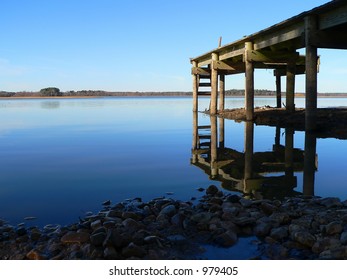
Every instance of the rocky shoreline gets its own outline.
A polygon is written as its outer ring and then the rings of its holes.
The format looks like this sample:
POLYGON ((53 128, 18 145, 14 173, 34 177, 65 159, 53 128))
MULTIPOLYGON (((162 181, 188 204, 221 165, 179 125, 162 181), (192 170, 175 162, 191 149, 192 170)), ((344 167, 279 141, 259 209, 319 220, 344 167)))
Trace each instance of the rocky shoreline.
POLYGON ((76 223, 67 226, 49 225, 42 228, 34 227, 27 227, 23 224, 13 226, 0 219, 0 259, 7 260, 88 259, 201 259, 206 244, 224 248, 230 248, 237 243, 240 238, 249 236, 254 237, 254 243, 258 248, 257 253, 251 259, 347 259, 347 201, 341 201, 337 198, 301 197, 287 198, 283 201, 275 200, 249 200, 236 195, 222 193, 216 186, 211 185, 205 190, 205 195, 198 201, 185 202, 167 198, 157 198, 145 203, 139 198, 112 205, 110 201, 103 202, 103 208, 96 214, 88 213, 76 223))

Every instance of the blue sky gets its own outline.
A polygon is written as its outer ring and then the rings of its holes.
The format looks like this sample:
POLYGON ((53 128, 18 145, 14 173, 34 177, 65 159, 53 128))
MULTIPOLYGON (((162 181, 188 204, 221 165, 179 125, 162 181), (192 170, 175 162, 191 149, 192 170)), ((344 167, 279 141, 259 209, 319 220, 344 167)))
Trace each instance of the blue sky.
MULTIPOLYGON (((173 1, 149 0, 0 0, 0 11, 1 40, 0 49, 0 90, 13 91, 29 90, 36 91, 44 87, 55 86, 64 91, 70 90, 95 89, 118 91, 191 91, 190 59, 217 47, 219 36, 223 37, 222 45, 236 40, 327 2, 327 0, 253 1, 221 0, 217 1, 195 0, 179 0, 173 1)), ((345 77, 347 73, 347 52, 319 50, 322 60, 318 88, 320 92, 347 92, 347 85, 345 77)), ((255 89, 275 89, 275 82, 271 71, 257 70, 255 74, 255 89)), ((242 74, 228 77, 226 88, 244 88, 244 78, 242 74)), ((300 92, 304 91, 304 77, 300 76, 297 80, 296 90, 300 92)))

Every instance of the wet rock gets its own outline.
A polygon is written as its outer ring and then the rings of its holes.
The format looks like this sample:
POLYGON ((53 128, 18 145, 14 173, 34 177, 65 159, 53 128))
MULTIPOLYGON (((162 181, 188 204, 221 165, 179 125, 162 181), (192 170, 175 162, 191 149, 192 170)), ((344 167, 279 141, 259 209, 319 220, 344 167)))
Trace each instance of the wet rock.
POLYGON ((170 217, 171 217, 176 214, 176 208, 175 206, 171 204, 172 205, 169 205, 165 207, 160 211, 159 215, 166 215, 170 217))
POLYGON ((254 234, 259 237, 263 237, 268 235, 272 227, 270 223, 259 222, 261 223, 257 223, 257 224, 254 228, 254 234))
POLYGON ((123 212, 122 214, 122 218, 125 219, 129 218, 133 219, 137 221, 141 219, 141 216, 138 214, 134 212, 123 212))
POLYGON ((109 206, 111 203, 111 201, 109 200, 107 200, 103 202, 102 205, 105 206, 109 206))
POLYGON ((103 246, 106 247, 110 246, 118 248, 122 247, 123 239, 120 233, 115 229, 109 229, 107 232, 107 234, 104 241, 103 246))
POLYGON ((201 188, 197 188, 197 191, 202 192, 205 190, 204 188, 200 187, 201 188))
POLYGON ((127 247, 122 250, 122 255, 126 258, 136 257, 141 258, 145 256, 146 254, 146 250, 139 246, 133 243, 130 243, 127 247))
POLYGON ((340 241, 342 245, 347 245, 347 231, 343 231, 345 232, 342 232, 340 237, 340 241))
POLYGON ((218 245, 224 247, 229 247, 233 245, 237 242, 238 238, 236 233, 230 230, 228 231, 226 231, 226 232, 219 235, 214 239, 214 242, 218 245))
POLYGON ((314 236, 308 232, 306 231, 298 231, 300 232, 295 232, 293 235, 293 239, 299 243, 303 245, 311 248, 314 244, 316 240, 314 236))
POLYGON ((205 224, 209 222, 212 217, 212 214, 208 212, 202 212, 195 214, 190 217, 191 221, 195 222, 196 223, 203 223, 205 224))
POLYGON ((171 224, 172 224, 177 227, 183 227, 183 221, 185 217, 183 214, 178 213, 171 217, 171 224))
POLYGON ((284 226, 277 228, 273 228, 271 231, 270 236, 273 238, 277 240, 282 240, 288 237, 288 227, 284 226))
POLYGON ((30 260, 46 260, 47 258, 47 256, 46 256, 42 253, 34 249, 32 250, 28 253, 27 253, 26 257, 30 260))
POLYGON ((275 210, 277 208, 269 203, 264 202, 260 204, 260 209, 267 215, 271 215, 275 210))
POLYGON ((94 234, 90 236, 90 240, 91 244, 95 245, 96 246, 101 246, 106 238, 106 233, 102 232, 100 232, 95 234, 94 234))
POLYGON ((206 190, 206 194, 209 195, 213 195, 217 194, 219 190, 218 189, 215 185, 210 185, 206 190))
POLYGON ((97 220, 95 221, 90 224, 90 225, 93 230, 94 230, 102 226, 102 224, 101 220, 97 220))
POLYGON ((125 220, 122 223, 122 224, 126 229, 129 233, 132 233, 144 227, 138 222, 133 219, 129 218, 125 220))
POLYGON ((26 234, 27 232, 26 228, 22 227, 20 227, 16 229, 16 233, 18 236, 22 236, 26 234))
POLYGON ((239 202, 242 206, 246 208, 251 206, 253 204, 252 200, 243 198, 242 197, 239 201, 239 202))
POLYGON ((235 218, 234 221, 235 224, 242 227, 254 225, 256 220, 254 219, 256 218, 250 217, 238 217, 240 218, 235 218))
POLYGON ((89 241, 90 239, 90 234, 83 232, 68 232, 61 238, 61 242, 64 243, 84 243, 89 241))
POLYGON ((326 226, 325 230, 328 235, 339 234, 343 231, 343 227, 341 223, 336 221, 334 221, 332 222, 327 225, 326 226))
POLYGON ((235 203, 239 202, 240 198, 240 196, 236 195, 231 195, 226 198, 226 199, 228 202, 235 203))
POLYGON ((167 237, 167 241, 168 240, 173 243, 176 244, 182 244, 187 242, 187 238, 182 235, 178 234, 176 235, 171 235, 167 237))
POLYGON ((322 205, 323 205, 328 208, 337 207, 342 206, 342 204, 339 198, 325 198, 320 201, 321 206, 322 205))
POLYGON ((105 259, 112 260, 118 259, 119 257, 119 255, 115 249, 116 248, 110 247, 106 247, 103 254, 105 259))

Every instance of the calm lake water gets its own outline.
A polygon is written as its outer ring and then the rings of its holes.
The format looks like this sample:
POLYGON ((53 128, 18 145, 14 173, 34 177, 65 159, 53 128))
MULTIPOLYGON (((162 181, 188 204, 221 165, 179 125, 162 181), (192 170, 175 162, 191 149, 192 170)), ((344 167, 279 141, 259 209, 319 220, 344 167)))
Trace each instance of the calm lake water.
MULTIPOLYGON (((217 176, 211 176, 211 169, 194 164, 194 157, 192 153, 193 125, 192 102, 191 98, 92 98, 90 99, 62 99, 0 100, 0 218, 5 219, 14 224, 23 222, 25 217, 33 216, 38 218, 33 221, 26 221, 27 224, 44 225, 49 223, 64 224, 73 222, 88 211, 99 211, 102 202, 109 199, 114 203, 130 198, 141 197, 145 201, 162 196, 185 200, 203 195, 196 189, 214 184, 228 191, 241 194, 240 185, 221 176, 222 169, 230 168, 230 162, 225 162, 217 176)), ((347 141, 330 139, 317 139, 315 155, 314 189, 309 190, 320 196, 336 196, 346 200, 347 196, 346 172, 347 164, 346 159, 347 141)), ((257 157, 264 152, 272 153, 275 144, 285 146, 285 128, 276 132, 276 127, 253 126, 253 156, 257 157)), ((239 154, 243 154, 245 150, 246 124, 227 120, 224 123, 224 151, 228 152, 232 150, 239 154)), ((291 175, 296 181, 296 186, 291 188, 287 193, 303 193, 303 163, 302 158, 305 147, 305 132, 295 132, 292 137, 293 145, 299 158, 294 160, 296 167, 291 175)), ((285 173, 278 164, 266 162, 272 172, 260 172, 253 170, 257 176, 283 177, 285 173), (275 164, 279 170, 273 172, 275 164)), ((347 99, 325 98, 318 101, 319 107, 347 106, 347 99)), ((243 98, 227 98, 226 108, 242 107, 244 102, 243 98)), ((266 105, 275 106, 275 98, 257 98, 256 106, 266 105)), ((197 118, 198 125, 211 126, 210 117, 200 113, 197 118)), ((209 107, 207 98, 198 105, 201 110, 209 107)), ((207 166, 211 155, 200 154, 202 160, 206 159, 207 166)), ((296 106, 304 107, 304 99, 297 99, 296 106)), ((220 131, 221 121, 217 121, 217 130, 220 131)), ((257 190, 257 195, 265 195, 262 190, 257 190)))

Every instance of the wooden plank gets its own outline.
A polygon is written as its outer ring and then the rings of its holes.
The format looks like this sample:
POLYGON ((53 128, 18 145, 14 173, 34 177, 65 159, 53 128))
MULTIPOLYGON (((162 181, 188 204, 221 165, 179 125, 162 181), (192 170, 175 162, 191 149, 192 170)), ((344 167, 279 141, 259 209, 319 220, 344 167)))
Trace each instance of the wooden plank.
POLYGON ((268 34, 261 36, 258 37, 254 39, 254 50, 258 50, 274 45, 298 38, 300 38, 304 32, 304 24, 305 23, 301 22, 300 23, 294 24, 274 32, 268 32, 268 34))
POLYGON ((331 30, 329 31, 319 31, 314 34, 312 34, 312 36, 310 40, 311 45, 315 46, 319 48, 323 48, 342 49, 347 49, 347 40, 346 33, 344 32, 331 30))
POLYGON ((197 75, 204 75, 209 76, 211 72, 211 70, 207 68, 195 67, 193 65, 191 72, 194 76, 194 74, 197 75))
POLYGON ((199 83, 199 87, 210 87, 211 85, 211 83, 199 83))
POLYGON ((335 9, 329 11, 319 16, 319 27, 321 30, 337 26, 343 24, 347 23, 347 2, 345 5, 335 9))
MULTIPOLYGON (((282 69, 275 69, 274 72, 274 76, 286 76, 287 74, 287 70, 284 68, 280 68, 282 69)), ((295 73, 296 75, 305 74, 305 65, 297 65, 296 68, 296 73, 295 73)))
POLYGON ((286 62, 294 60, 296 60, 300 57, 298 52, 278 51, 267 51, 263 50, 263 51, 248 50, 247 53, 247 57, 249 61, 254 62, 265 62, 272 63, 270 62, 277 63, 286 62))
POLYGON ((231 49, 227 49, 222 51, 219 55, 219 60, 221 61, 232 58, 236 57, 241 56, 244 54, 244 48, 242 44, 242 47, 238 49, 235 49, 238 47, 235 47, 231 49))
POLYGON ((211 67, 212 65, 212 69, 219 70, 225 70, 232 71, 237 70, 229 64, 225 62, 221 61, 213 61, 211 67))

